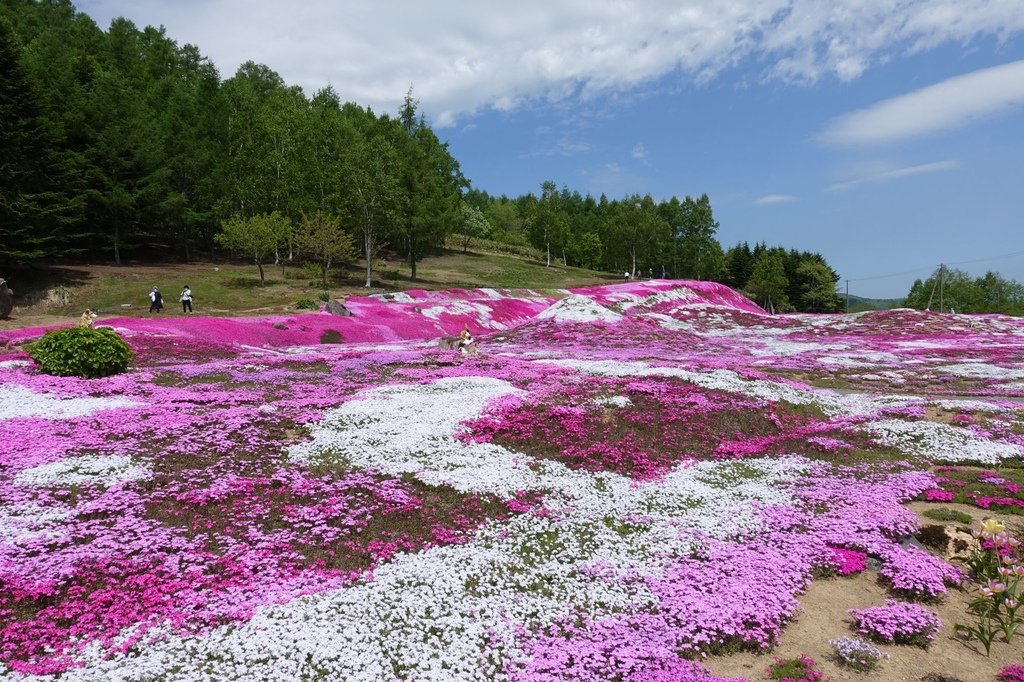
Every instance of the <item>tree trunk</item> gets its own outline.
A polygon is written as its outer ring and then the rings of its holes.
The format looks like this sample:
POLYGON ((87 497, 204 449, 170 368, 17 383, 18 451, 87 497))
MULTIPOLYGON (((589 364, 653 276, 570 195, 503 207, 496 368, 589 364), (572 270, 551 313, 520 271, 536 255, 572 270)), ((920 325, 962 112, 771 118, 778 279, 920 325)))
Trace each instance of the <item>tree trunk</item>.
POLYGON ((546 267, 550 267, 551 265, 550 241, 546 241, 546 267))
POLYGON ((260 276, 260 285, 265 287, 265 279, 263 266, 261 261, 257 259, 256 264, 257 264, 260 276))
POLYGON ((372 244, 371 235, 368 230, 364 230, 364 250, 366 261, 366 274, 365 287, 369 289, 372 285, 372 244))
POLYGON ((119 221, 115 218, 114 224, 113 245, 115 265, 120 266, 121 262, 119 246, 119 221))

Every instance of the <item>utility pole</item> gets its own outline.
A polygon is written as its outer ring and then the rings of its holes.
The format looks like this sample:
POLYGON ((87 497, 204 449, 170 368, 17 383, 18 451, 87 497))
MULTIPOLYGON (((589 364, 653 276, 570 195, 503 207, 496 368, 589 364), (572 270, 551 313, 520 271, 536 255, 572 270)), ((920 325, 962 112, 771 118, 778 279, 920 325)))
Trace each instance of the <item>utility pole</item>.
POLYGON ((939 280, 940 300, 939 311, 940 313, 944 312, 944 264, 940 264, 939 273, 939 280))
POLYGON ((845 279, 846 287, 846 306, 845 311, 848 315, 849 311, 849 279, 845 279))

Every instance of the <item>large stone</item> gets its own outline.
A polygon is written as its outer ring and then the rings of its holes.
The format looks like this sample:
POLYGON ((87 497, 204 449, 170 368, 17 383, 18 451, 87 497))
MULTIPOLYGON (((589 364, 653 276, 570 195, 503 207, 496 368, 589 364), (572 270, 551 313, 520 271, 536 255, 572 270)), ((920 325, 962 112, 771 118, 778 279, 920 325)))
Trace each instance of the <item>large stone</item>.
POLYGON ((13 299, 14 292, 9 288, 6 282, 3 278, 0 278, 0 319, 4 319, 8 317, 13 309, 14 304, 13 299))
POLYGON ((333 315, 344 316, 352 316, 352 313, 339 301, 331 299, 326 304, 327 311, 333 315))

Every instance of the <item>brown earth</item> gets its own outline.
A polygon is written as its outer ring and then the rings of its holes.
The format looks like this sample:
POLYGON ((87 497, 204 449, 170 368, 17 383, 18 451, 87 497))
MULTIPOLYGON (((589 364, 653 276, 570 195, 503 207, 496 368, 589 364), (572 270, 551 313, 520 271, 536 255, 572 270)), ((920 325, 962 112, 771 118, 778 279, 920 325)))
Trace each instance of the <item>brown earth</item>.
MULTIPOLYGON (((1009 664, 1024 663, 1024 635, 1018 634, 1011 643, 996 641, 988 658, 978 642, 965 642, 953 636, 954 624, 970 624, 966 608, 972 596, 970 592, 953 588, 940 603, 925 605, 940 615, 943 626, 927 650, 912 646, 878 644, 879 649, 891 656, 871 672, 861 674, 836 664, 829 640, 855 634, 847 610, 883 604, 888 594, 885 586, 879 583, 877 573, 869 569, 854 577, 815 580, 800 599, 801 607, 795 619, 784 630, 779 645, 769 654, 740 653, 709 658, 705 663, 716 675, 744 677, 754 680, 767 679, 764 672, 775 656, 791 659, 805 653, 819 663, 819 667, 832 682, 868 680, 875 682, 906 682, 923 680, 930 674, 951 676, 963 682, 994 682, 999 671, 1009 664)), ((942 503, 913 502, 907 506, 916 513, 940 506, 965 512, 978 520, 995 517, 1020 536, 1024 531, 1024 521, 1021 517, 990 512, 965 505, 942 503)), ((921 525, 942 523, 922 516, 921 525)), ((964 527, 956 522, 945 522, 946 526, 964 527)))

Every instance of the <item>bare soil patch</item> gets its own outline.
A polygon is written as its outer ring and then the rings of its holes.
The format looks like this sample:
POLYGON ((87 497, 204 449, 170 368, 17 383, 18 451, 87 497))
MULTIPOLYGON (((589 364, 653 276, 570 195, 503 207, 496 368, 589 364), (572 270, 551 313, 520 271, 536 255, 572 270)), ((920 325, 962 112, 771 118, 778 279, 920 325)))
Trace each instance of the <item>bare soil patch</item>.
MULTIPOLYGON (((765 679, 764 670, 772 661, 773 655, 789 659, 805 653, 817 661, 821 670, 834 682, 850 680, 869 680, 881 682, 907 682, 924 680, 930 673, 951 676, 965 682, 992 681, 1004 666, 1024 661, 1024 640, 1016 636, 1011 644, 1000 641, 993 644, 990 658, 985 656, 983 648, 976 642, 965 642, 953 636, 955 623, 969 624, 967 606, 973 596, 968 590, 951 588, 942 602, 925 605, 938 613, 944 625, 927 650, 913 646, 876 644, 889 658, 871 673, 863 674, 838 666, 828 641, 855 634, 847 611, 882 604, 891 597, 875 571, 869 569, 853 577, 815 580, 800 599, 801 607, 795 619, 784 629, 778 646, 771 653, 759 654, 744 652, 709 658, 706 663, 717 675, 765 679)), ((941 506, 965 512, 975 519, 997 518, 1018 534, 1024 532, 1024 526, 1019 517, 990 512, 966 505, 946 503, 912 502, 907 506, 920 516, 923 511, 941 506)), ((921 526, 943 523, 922 516, 921 526)), ((944 525, 965 528, 964 524, 950 521, 944 525)))

